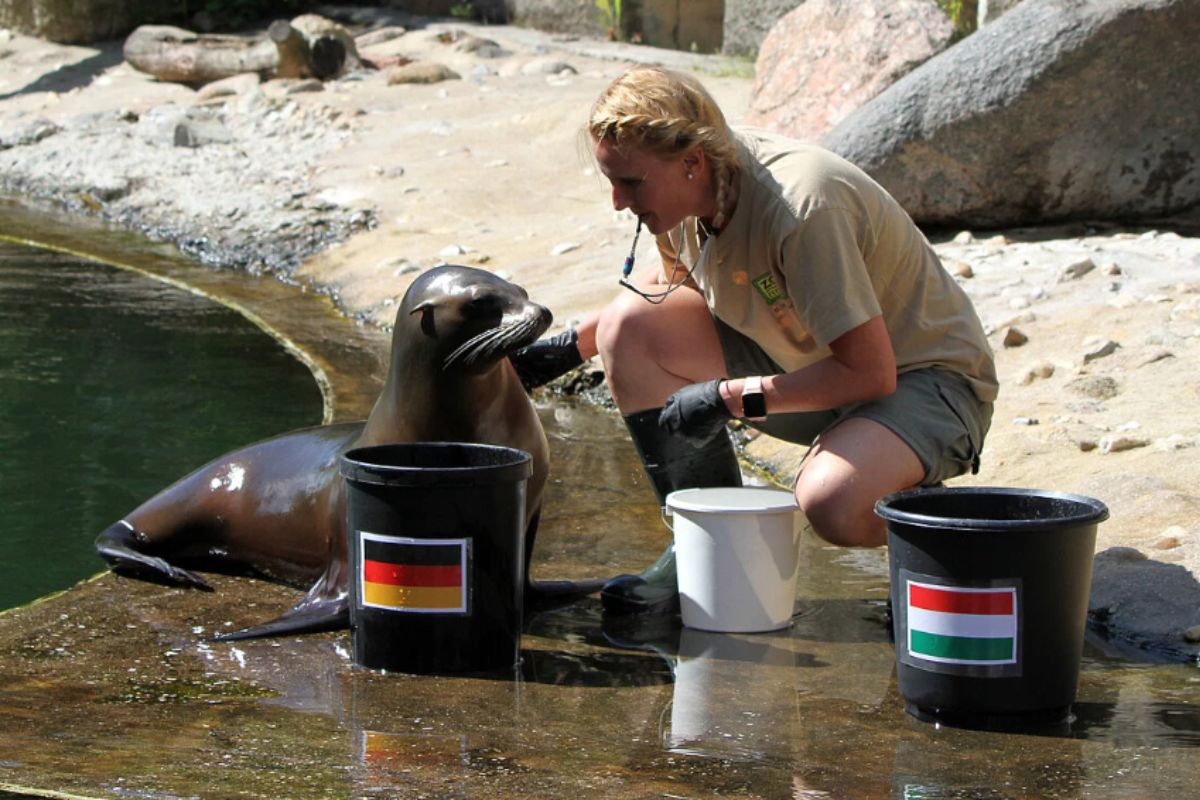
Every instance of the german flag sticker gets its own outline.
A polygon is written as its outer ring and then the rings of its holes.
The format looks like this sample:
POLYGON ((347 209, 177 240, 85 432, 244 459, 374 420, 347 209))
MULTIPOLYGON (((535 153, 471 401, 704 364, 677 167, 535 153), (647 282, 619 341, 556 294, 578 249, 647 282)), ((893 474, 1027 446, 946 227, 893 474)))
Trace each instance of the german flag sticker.
POLYGON ((468 612, 468 590, 470 539, 421 539, 387 536, 359 531, 362 557, 361 580, 362 606, 414 613, 433 613, 464 614, 468 612))

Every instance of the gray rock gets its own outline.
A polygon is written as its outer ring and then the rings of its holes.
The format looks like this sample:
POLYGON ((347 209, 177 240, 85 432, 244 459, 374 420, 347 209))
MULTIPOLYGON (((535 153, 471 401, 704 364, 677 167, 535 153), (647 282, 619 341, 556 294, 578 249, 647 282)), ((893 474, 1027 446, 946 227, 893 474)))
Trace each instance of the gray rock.
POLYGON ((1121 346, 1113 340, 1101 339, 1088 344, 1082 359, 1085 364, 1098 359, 1103 358, 1113 354, 1121 346))
POLYGON ((1193 80, 1196 41, 1200 39, 1200 5, 1193 0, 1028 0, 913 71, 850 116, 824 138, 824 144, 858 164, 879 180, 920 223, 1001 226, 1084 218, 1128 220, 1172 215, 1200 204, 1200 81, 1193 80))
POLYGON ((1125 434, 1119 434, 1117 435, 1102 437, 1099 443, 1099 449, 1102 454, 1106 454, 1126 451, 1141 448, 1149 445, 1149 440, 1142 437, 1136 437, 1125 434))
POLYGON ((955 33, 954 25, 934 0, 809 0, 778 21, 763 42, 757 60, 747 123, 801 139, 817 140, 846 116, 907 73, 947 47, 955 33))
POLYGON ((39 118, 20 125, 10 130, 0 132, 0 150, 15 147, 35 144, 54 135, 61 130, 60 126, 49 120, 43 118, 39 118))
POLYGON ((1096 400, 1106 400, 1117 396, 1120 391, 1117 381, 1110 376, 1081 376, 1068 383, 1067 388, 1074 392, 1096 400))
POLYGON ((1095 263, 1089 258, 1071 264, 1063 269, 1059 276, 1060 282, 1076 280, 1082 277, 1095 269, 1095 263))
POLYGON ((1193 660, 1200 654, 1200 646, 1188 639, 1187 633, 1200 624, 1200 585, 1184 566, 1154 560, 1131 548, 1110 548, 1094 556, 1092 585, 1089 601, 1089 620, 1110 637, 1169 657, 1193 660))
POLYGON ((757 55, 760 47, 774 25, 783 17, 794 9, 803 4, 806 0, 725 0, 722 48, 723 53, 729 55, 757 55))

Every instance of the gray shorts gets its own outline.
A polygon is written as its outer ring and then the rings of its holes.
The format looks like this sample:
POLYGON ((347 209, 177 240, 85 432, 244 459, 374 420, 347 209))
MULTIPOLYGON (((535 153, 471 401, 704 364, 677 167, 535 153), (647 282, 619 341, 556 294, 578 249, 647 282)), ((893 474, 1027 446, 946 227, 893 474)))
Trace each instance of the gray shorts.
MULTIPOLYGON (((867 418, 882 424, 903 440, 919 458, 927 472, 921 485, 933 485, 968 472, 977 473, 982 446, 992 418, 993 404, 979 400, 965 379, 948 371, 928 367, 899 374, 896 392, 888 396, 826 411, 772 414, 766 420, 746 423, 770 435, 789 442, 811 445, 821 433, 852 417, 867 418)), ((714 318, 729 376, 767 375, 785 372, 754 341, 714 318)))

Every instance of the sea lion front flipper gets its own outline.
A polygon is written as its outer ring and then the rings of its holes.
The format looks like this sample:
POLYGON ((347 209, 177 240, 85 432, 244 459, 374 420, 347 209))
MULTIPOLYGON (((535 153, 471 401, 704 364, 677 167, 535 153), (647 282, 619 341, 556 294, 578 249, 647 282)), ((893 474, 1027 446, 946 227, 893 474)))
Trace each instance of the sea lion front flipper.
POLYGON ((138 550, 136 532, 132 525, 123 520, 114 524, 99 534, 95 542, 96 552, 109 563, 114 572, 133 575, 140 578, 176 586, 187 586, 213 592, 211 585, 199 575, 189 570, 175 566, 161 558, 151 556, 138 550))

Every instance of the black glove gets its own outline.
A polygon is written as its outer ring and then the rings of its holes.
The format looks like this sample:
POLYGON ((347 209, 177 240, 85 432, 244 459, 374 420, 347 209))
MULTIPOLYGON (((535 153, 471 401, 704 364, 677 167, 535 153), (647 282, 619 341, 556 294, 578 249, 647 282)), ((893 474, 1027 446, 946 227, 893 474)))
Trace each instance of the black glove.
POLYGON ((574 329, 569 329, 559 334, 539 340, 528 346, 511 354, 509 357, 526 391, 543 385, 579 366, 583 363, 578 347, 578 335, 574 329))
POLYGON ((713 439, 732 416, 720 394, 719 388, 723 379, 715 379, 708 382, 688 385, 674 393, 667 401, 659 417, 659 424, 670 433, 679 435, 692 444, 698 447, 713 439))

